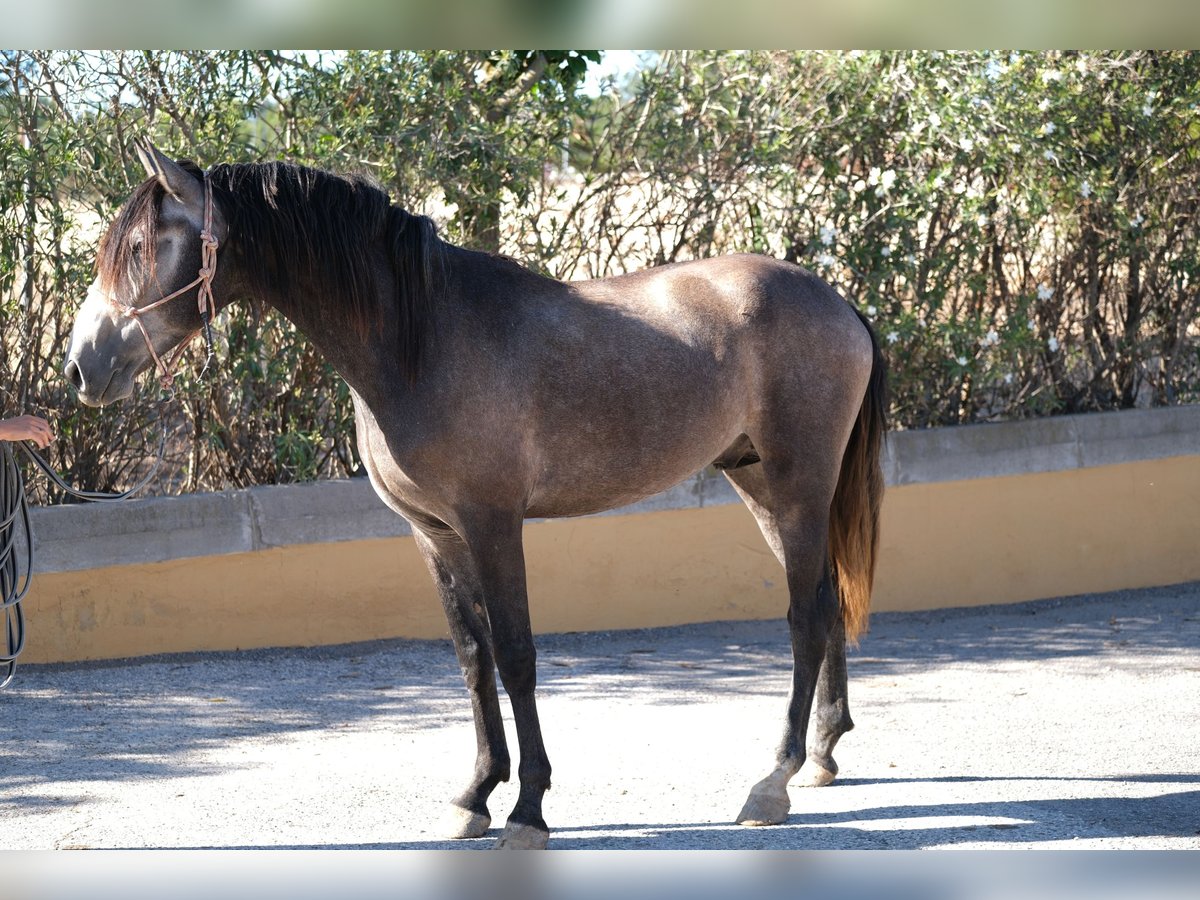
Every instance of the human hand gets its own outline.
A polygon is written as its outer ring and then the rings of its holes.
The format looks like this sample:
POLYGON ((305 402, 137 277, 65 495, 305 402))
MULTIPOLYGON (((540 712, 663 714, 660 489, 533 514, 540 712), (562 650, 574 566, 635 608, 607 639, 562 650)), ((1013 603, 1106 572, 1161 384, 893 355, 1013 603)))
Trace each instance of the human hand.
POLYGON ((48 422, 44 419, 33 415, 24 415, 7 419, 0 420, 0 440, 30 440, 40 449, 45 448, 55 437, 48 422))

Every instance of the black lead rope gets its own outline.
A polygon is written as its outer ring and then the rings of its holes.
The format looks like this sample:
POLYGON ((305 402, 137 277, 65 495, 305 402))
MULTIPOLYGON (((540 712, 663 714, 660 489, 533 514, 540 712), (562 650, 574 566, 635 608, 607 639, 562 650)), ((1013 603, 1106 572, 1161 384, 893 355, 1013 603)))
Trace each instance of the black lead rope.
MULTIPOLYGON (((6 687, 14 676, 17 658, 24 648, 25 638, 24 616, 20 605, 30 587, 35 559, 24 480, 13 451, 13 443, 0 440, 0 569, 0 607, 3 611, 6 650, 0 657, 0 688, 6 687), (22 533, 24 537, 24 553, 18 553, 18 538, 22 533)), ((58 489, 75 498, 92 502, 107 502, 127 499, 143 489, 155 475, 165 453, 166 431, 163 427, 156 459, 148 474, 133 487, 118 493, 79 490, 65 482, 47 461, 23 441, 18 444, 33 463, 58 489)))
POLYGON ((0 542, 3 548, 0 554, 0 606, 3 610, 7 652, 0 656, 0 688, 7 686, 14 676, 17 658, 23 649, 25 639, 24 618, 20 603, 29 589, 33 563, 33 552, 30 534, 28 510, 21 473, 13 454, 10 442, 0 440, 0 508, 3 512, 3 519, 0 523, 0 542), (24 531, 26 547, 23 574, 17 552, 18 525, 24 531))

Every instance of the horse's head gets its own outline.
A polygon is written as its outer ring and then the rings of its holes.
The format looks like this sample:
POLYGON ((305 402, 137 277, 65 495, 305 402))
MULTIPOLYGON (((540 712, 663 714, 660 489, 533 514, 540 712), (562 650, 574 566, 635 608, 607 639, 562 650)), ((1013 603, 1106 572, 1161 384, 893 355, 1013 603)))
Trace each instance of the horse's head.
POLYGON ((224 218, 212 200, 211 189, 200 170, 174 162, 148 143, 137 147, 138 156, 150 177, 138 187, 110 225, 99 246, 96 278, 75 318, 64 373, 77 390, 80 401, 98 407, 131 395, 137 375, 155 365, 164 379, 169 381, 169 363, 163 361, 203 326, 203 310, 212 315, 211 283, 216 263, 216 244, 223 241, 227 231, 224 218))

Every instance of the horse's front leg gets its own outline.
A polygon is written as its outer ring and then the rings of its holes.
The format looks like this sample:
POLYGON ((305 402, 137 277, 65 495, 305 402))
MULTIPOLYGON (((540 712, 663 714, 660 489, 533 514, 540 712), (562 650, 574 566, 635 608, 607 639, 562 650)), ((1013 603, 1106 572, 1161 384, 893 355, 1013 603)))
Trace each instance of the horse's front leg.
POLYGON ((551 767, 543 743, 535 700, 536 674, 536 654, 529 615, 522 541, 522 518, 519 514, 485 513, 476 516, 467 526, 466 538, 477 565, 498 671, 512 706, 520 752, 519 768, 520 790, 517 802, 496 845, 504 849, 542 849, 547 845, 549 833, 542 815, 542 795, 550 788, 551 767))
POLYGON ((478 576, 466 544, 456 535, 427 535, 414 528, 417 545, 432 575, 443 605, 458 658, 471 698, 477 742, 477 755, 474 773, 468 787, 452 801, 446 816, 445 829, 449 837, 474 838, 485 834, 492 822, 486 801, 498 783, 510 778, 510 761, 496 688, 493 657, 478 576))

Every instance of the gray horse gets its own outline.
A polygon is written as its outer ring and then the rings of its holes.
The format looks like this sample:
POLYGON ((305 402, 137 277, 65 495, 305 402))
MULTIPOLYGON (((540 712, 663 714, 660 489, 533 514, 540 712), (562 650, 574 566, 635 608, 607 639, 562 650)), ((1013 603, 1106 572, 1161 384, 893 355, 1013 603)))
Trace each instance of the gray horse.
POLYGON ((471 783, 452 803, 454 836, 479 837, 491 826, 486 798, 511 773, 494 672, 510 697, 518 736, 520 793, 496 846, 541 849, 549 840, 541 803, 552 776, 535 705, 535 658, 521 541, 524 518, 576 516, 625 505, 663 490, 711 463, 723 471, 754 514, 772 550, 786 569, 794 666, 783 737, 772 772, 753 786, 737 821, 750 825, 781 823, 791 809, 786 785, 808 758, 808 783, 828 784, 838 772, 831 754, 839 737, 853 726, 846 701, 845 647, 866 625, 877 545, 886 385, 885 365, 870 325, 832 289, 801 267, 762 256, 739 255, 670 265, 610 279, 564 283, 540 276, 503 257, 463 249, 440 240, 430 220, 404 212, 371 183, 283 163, 217 165, 206 172, 146 145, 137 148, 148 175, 108 228, 99 248, 96 278, 77 316, 64 371, 84 404, 103 405, 129 396, 138 375, 153 367, 169 382, 172 353, 207 326, 213 311, 237 300, 269 305, 288 317, 335 367, 353 392, 360 457, 380 498, 408 521, 439 592, 472 701, 478 751, 471 783), (815 727, 806 751, 804 740, 815 697, 815 727))

